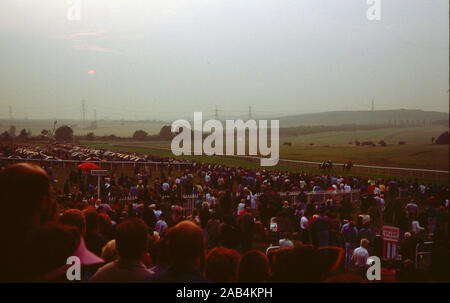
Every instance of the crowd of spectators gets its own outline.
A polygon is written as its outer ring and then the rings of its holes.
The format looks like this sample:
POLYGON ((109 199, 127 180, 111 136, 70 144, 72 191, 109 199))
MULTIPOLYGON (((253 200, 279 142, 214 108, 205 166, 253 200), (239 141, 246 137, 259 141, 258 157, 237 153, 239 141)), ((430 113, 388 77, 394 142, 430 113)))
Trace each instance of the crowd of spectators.
POLYGON ((74 256, 80 257, 82 268, 81 282, 357 282, 367 281, 365 274, 371 256, 383 257, 382 225, 399 226, 400 234, 398 246, 400 259, 383 261, 383 281, 449 281, 449 187, 415 181, 372 179, 366 177, 322 175, 230 167, 222 165, 184 161, 181 165, 168 159, 157 158, 169 163, 158 167, 135 162, 129 175, 115 167, 101 183, 101 196, 97 196, 97 180, 83 170, 71 168, 64 171, 65 180, 55 180, 55 164, 42 162, 42 167, 33 163, 2 164, 0 175, 0 200, 2 211, 0 222, 0 237, 3 243, 0 255, 0 281, 66 281, 67 257, 74 256), (307 198, 306 192, 335 191, 349 191, 360 190, 360 199, 356 202, 346 198, 338 203, 333 196, 321 203, 307 198), (429 264, 418 266, 416 251, 417 243, 433 242, 429 264), (186 212, 185 194, 197 197, 193 207, 186 212), (296 192, 295 202, 283 199, 279 192, 296 192))

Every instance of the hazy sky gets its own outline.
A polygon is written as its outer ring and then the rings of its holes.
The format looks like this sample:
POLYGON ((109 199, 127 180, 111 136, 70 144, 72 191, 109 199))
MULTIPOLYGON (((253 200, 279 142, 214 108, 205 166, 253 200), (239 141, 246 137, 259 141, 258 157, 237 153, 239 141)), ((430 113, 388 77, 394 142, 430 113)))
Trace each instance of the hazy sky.
POLYGON ((373 97, 376 109, 415 108, 448 112, 449 50, 449 0, 381 0, 381 21, 369 21, 365 15, 369 5, 363 0, 81 0, 81 21, 68 21, 67 13, 71 0, 0 0, 0 118, 8 118, 10 105, 15 118, 81 118, 81 100, 86 99, 88 119, 96 109, 98 118, 150 119, 174 119, 193 116, 193 111, 203 111, 206 117, 211 116, 217 104, 221 116, 244 118, 251 103, 255 117, 335 110, 368 110, 373 97))

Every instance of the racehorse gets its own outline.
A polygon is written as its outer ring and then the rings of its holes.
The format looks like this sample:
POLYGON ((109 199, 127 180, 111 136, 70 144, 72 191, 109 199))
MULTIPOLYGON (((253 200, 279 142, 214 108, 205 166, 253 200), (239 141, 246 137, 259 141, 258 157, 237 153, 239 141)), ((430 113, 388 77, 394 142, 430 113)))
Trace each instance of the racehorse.
POLYGON ((343 165, 343 171, 349 172, 351 169, 353 165, 353 163, 349 160, 348 162, 343 165))
POLYGON ((324 170, 328 170, 326 171, 332 170, 332 168, 333 164, 331 160, 327 160, 323 162, 319 165, 319 169, 324 170))

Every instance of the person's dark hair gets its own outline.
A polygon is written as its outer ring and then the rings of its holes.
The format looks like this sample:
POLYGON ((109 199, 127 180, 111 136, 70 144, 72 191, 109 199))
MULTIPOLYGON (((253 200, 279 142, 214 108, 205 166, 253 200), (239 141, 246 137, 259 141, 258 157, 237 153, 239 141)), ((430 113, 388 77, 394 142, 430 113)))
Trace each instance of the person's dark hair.
POLYGON ((82 212, 84 213, 86 220, 86 232, 87 234, 98 231, 99 227, 100 221, 99 215, 94 207, 89 207, 82 212))
POLYGON ((35 224, 42 224, 53 219, 55 208, 50 198, 51 182, 49 176, 42 168, 35 164, 29 163, 19 163, 10 166, 2 171, 0 171, 0 200, 3 216, 2 221, 16 223, 22 228, 28 228, 35 224), (34 217, 34 213, 39 213, 39 217, 34 217), (38 218, 40 222, 30 222, 38 218))
POLYGON ((26 268, 24 268, 23 261, 25 257, 24 244, 23 240, 29 232, 36 230, 46 223, 56 219, 56 203, 51 197, 51 182, 49 176, 42 168, 37 165, 29 163, 18 163, 10 166, 0 172, 0 206, 2 213, 2 217, 0 221, 0 237, 2 240, 2 249, 0 249, 0 281, 20 281, 26 268))
POLYGON ((235 250, 222 247, 216 247, 209 252, 206 259, 205 266, 205 272, 206 278, 214 282, 220 283, 221 282, 236 282, 237 276, 237 272, 240 259, 239 253, 235 250))
POLYGON ((150 247, 149 251, 154 265, 162 266, 166 266, 170 263, 169 262, 168 241, 167 238, 160 238, 150 247))
POLYGON ((251 282, 255 283, 262 282, 267 282, 269 278, 271 273, 269 260, 265 254, 260 251, 256 250, 251 250, 244 254, 241 259, 239 266, 238 277, 238 282, 251 282))
POLYGON ((132 259, 138 259, 147 251, 148 243, 148 228, 142 219, 135 218, 131 218, 123 221, 117 226, 116 237, 116 245, 118 253, 121 258, 132 259))
POLYGON ((175 265, 193 265, 197 260, 204 261, 205 248, 204 237, 202 229, 194 223, 190 221, 183 221, 169 229, 167 237, 168 237, 169 254, 170 262, 175 265))
POLYGON ((311 245, 300 245, 293 248, 280 249, 275 258, 275 263, 273 269, 273 282, 289 282, 293 283, 302 282, 319 282, 323 274, 325 274, 327 270, 325 261, 323 257, 316 248, 311 245))
POLYGON ((83 212, 77 209, 67 209, 69 210, 65 210, 63 214, 59 217, 59 223, 65 225, 74 227, 78 229, 78 231, 81 235, 85 235, 86 231, 86 222, 85 217, 83 212))
POLYGON ((65 278, 65 270, 52 273, 66 265, 67 259, 70 255, 71 257, 76 250, 79 242, 79 237, 78 229, 72 226, 63 225, 55 223, 50 223, 31 233, 25 242, 25 250, 28 254, 28 258, 24 259, 27 269, 27 276, 25 279, 29 281, 53 281, 61 278, 65 278))
POLYGON ((99 230, 101 234, 105 235, 109 235, 111 232, 112 228, 112 224, 111 219, 109 215, 105 213, 99 213, 99 230))

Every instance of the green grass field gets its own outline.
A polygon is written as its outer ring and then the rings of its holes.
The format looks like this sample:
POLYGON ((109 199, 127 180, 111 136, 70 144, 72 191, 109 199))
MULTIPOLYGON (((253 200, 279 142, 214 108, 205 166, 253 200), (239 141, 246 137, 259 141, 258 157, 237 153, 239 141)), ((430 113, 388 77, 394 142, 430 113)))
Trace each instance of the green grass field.
MULTIPOLYGON (((431 137, 436 137, 445 130, 441 128, 427 129, 412 129, 387 129, 372 131, 342 132, 332 132, 303 136, 280 138, 280 159, 289 159, 320 162, 329 158, 336 163, 343 163, 350 160, 355 164, 364 165, 423 169, 448 170, 449 160, 449 146, 431 145, 431 137), (388 147, 356 146, 348 143, 355 140, 363 141, 370 140, 376 142, 383 140, 387 141, 388 147), (406 141, 406 145, 398 145, 399 140, 406 141), (292 146, 283 146, 283 142, 291 142, 292 146)), ((166 157, 173 157, 169 141, 157 141, 153 142, 131 142, 115 143, 95 142, 85 143, 92 147, 156 155, 166 157)), ((448 174, 415 172, 357 168, 356 167, 349 173, 371 177, 378 177, 395 176, 404 179, 418 178, 424 180, 442 183, 448 183, 448 174)), ((193 160, 204 162, 257 169, 261 168, 258 161, 251 161, 234 157, 220 156, 181 156, 175 158, 193 160)), ((266 169, 273 170, 304 171, 318 173, 319 171, 316 165, 305 165, 280 161, 276 167, 263 167, 266 169)), ((342 169, 336 169, 336 173, 343 174, 342 169)))
POLYGON ((449 164, 449 146, 431 144, 431 137, 437 138, 446 129, 440 128, 409 128, 407 129, 385 129, 365 131, 347 132, 331 132, 309 135, 293 137, 286 137, 280 138, 280 152, 281 158, 301 160, 322 161, 326 159, 341 163, 351 160, 354 164, 428 169, 448 170, 449 164), (355 140, 361 141, 372 141, 377 144, 382 139, 389 145, 385 147, 357 146, 354 144, 355 140), (283 142, 292 142, 292 146, 283 146, 283 142), (399 145, 398 141, 405 141, 407 145, 399 145))
MULTIPOLYGON (((280 137, 280 159, 288 159, 320 162, 329 159, 336 163, 343 163, 350 160, 355 164, 366 165, 413 168, 444 170, 448 170, 449 164, 449 146, 431 144, 431 137, 437 138, 446 129, 437 128, 430 128, 385 129, 365 131, 347 132, 330 132, 292 137, 280 137), (357 141, 372 141, 376 143, 380 140, 385 140, 388 146, 384 147, 359 146, 347 143, 357 141), (291 142, 293 146, 284 146, 283 142, 291 142), (397 141, 405 141, 407 145, 399 145, 397 141)), ((172 156, 170 150, 170 142, 159 142, 149 142, 117 143, 123 150, 127 146, 129 151, 165 156, 172 156)), ((248 161, 227 157, 187 156, 183 158, 216 163, 230 163, 237 165, 248 161)), ((110 144, 105 146, 101 143, 95 147, 111 148, 110 144)))

